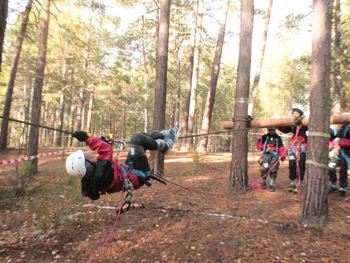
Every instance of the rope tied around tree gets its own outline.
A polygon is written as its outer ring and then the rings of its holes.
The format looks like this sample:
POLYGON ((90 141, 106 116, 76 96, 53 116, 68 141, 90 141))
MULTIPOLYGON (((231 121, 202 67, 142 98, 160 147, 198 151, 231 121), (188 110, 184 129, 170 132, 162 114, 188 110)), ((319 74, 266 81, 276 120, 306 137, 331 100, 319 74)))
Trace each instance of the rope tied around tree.
POLYGON ((247 116, 235 116, 232 118, 232 122, 235 123, 235 122, 239 122, 239 126, 238 124, 239 127, 242 122, 246 122, 247 123, 247 129, 249 129, 248 127, 251 127, 251 121, 255 119, 249 115, 247 116))

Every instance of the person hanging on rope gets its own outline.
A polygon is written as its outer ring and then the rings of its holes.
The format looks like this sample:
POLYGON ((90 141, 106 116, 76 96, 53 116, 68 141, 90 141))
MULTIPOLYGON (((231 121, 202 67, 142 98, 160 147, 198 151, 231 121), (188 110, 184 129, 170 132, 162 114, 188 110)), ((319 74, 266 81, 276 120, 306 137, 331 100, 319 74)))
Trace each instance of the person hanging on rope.
MULTIPOLYGON (((349 123, 344 123, 340 129, 335 137, 339 138, 339 158, 338 162, 339 168, 339 187, 337 184, 337 180, 336 171, 334 170, 332 174, 330 172, 330 178, 329 178, 332 183, 332 185, 329 191, 332 192, 339 192, 340 197, 346 197, 346 188, 348 184, 348 176, 347 172, 350 167, 350 128, 349 123)), ((350 113, 344 113, 341 115, 350 115, 350 113)))
POLYGON ((81 178, 81 189, 82 195, 88 197, 92 200, 100 199, 100 195, 109 194, 121 191, 126 191, 128 186, 136 190, 145 184, 150 187, 148 180, 152 177, 146 154, 146 150, 157 150, 166 155, 178 139, 179 134, 181 127, 179 123, 170 130, 164 130, 160 132, 144 133, 137 133, 132 136, 131 141, 131 145, 125 163, 120 165, 118 164, 117 160, 113 160, 113 149, 110 145, 99 138, 92 136, 88 136, 85 131, 76 131, 71 135, 81 142, 86 142, 90 149, 98 152, 97 162, 93 162, 80 150, 69 155, 66 161, 66 170, 70 176, 81 178))
POLYGON ((270 192, 274 192, 276 189, 275 185, 275 181, 277 177, 277 173, 279 169, 279 158, 283 162, 286 158, 286 150, 284 146, 281 138, 276 132, 276 127, 268 127, 268 132, 262 136, 258 141, 256 147, 260 151, 262 151, 262 156, 259 160, 259 164, 261 165, 261 173, 262 181, 260 187, 265 190, 267 186, 266 181, 268 174, 270 175, 270 179, 269 188, 270 192))
POLYGON ((292 115, 295 120, 297 126, 287 127, 275 127, 279 130, 284 133, 292 133, 293 135, 290 142, 288 155, 289 163, 289 179, 291 180, 290 185, 288 191, 290 192, 297 193, 301 186, 301 184, 304 178, 306 166, 307 137, 308 126, 302 125, 302 119, 304 118, 304 114, 302 110, 298 108, 292 108, 292 115))

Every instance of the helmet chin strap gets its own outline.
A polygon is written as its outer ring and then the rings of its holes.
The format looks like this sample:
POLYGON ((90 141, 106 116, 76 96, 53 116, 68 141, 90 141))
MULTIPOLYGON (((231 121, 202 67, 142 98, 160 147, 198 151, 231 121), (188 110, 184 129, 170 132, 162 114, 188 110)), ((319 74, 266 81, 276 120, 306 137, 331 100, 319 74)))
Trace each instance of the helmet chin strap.
POLYGON ((91 160, 85 159, 85 161, 93 165, 94 166, 96 166, 96 163, 89 161, 91 160))

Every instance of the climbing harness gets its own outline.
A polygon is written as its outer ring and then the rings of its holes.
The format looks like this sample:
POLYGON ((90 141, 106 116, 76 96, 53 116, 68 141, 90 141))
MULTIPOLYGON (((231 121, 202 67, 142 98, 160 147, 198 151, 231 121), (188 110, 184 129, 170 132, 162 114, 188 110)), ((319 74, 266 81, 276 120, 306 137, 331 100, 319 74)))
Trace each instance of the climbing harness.
POLYGON ((267 177, 270 173, 277 165, 279 163, 278 160, 278 149, 279 147, 277 138, 273 137, 269 136, 266 136, 264 144, 263 149, 262 157, 259 158, 258 162, 260 166, 261 166, 263 170, 261 171, 268 169, 268 171, 267 171, 262 178, 263 179, 267 177), (275 142, 276 140, 276 149, 272 149, 268 147, 268 141, 271 140, 272 138, 275 142))
POLYGON ((133 192, 134 192, 134 188, 132 182, 126 177, 124 181, 124 191, 128 192, 124 198, 124 202, 122 206, 115 212, 118 214, 120 214, 129 210, 131 206, 131 201, 134 195, 133 192))

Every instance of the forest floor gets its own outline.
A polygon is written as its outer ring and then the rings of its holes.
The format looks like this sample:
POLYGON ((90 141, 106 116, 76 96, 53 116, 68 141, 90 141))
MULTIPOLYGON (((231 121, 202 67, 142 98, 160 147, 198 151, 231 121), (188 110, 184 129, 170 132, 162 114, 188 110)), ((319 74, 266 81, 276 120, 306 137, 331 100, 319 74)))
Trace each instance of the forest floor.
MULTIPOLYGON (((64 166, 66 156, 58 155, 39 158, 39 173, 27 184, 24 194, 15 196, 18 174, 25 169, 22 163, 18 164, 18 172, 15 164, 0 166, 0 229, 0 262, 102 262, 143 262, 147 263, 174 262, 219 262, 237 263, 250 262, 306 262, 341 263, 350 262, 350 206, 349 197, 341 198, 333 194, 328 196, 329 222, 325 227, 314 227, 301 224, 298 219, 301 213, 302 195, 289 193, 288 188, 289 183, 287 161, 281 164, 275 193, 259 189, 259 153, 251 153, 248 160, 250 189, 240 193, 228 193, 231 153, 211 153, 207 155, 180 152, 173 150, 165 159, 165 177, 168 181, 167 186, 152 180, 152 187, 144 186, 135 192, 133 199, 134 204, 142 204, 143 208, 135 207, 117 217, 116 210, 122 197, 121 193, 106 195, 93 202, 81 196, 79 179, 71 178, 66 174, 64 166)), ((11 151, 6 154, 0 154, 0 160, 7 160, 17 155, 11 151)), ((125 157, 125 153, 120 153, 120 163, 125 157)), ((46 149, 47 153, 58 149, 46 149)))

